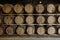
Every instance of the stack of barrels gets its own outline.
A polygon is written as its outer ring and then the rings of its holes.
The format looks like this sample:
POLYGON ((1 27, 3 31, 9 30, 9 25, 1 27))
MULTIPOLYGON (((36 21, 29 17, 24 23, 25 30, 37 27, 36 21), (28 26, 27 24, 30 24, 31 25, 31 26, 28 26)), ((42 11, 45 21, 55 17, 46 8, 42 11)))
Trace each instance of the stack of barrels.
POLYGON ((58 4, 59 5, 55 4, 46 4, 48 5, 42 4, 38 4, 34 5, 30 3, 24 5, 22 4, 14 4, 16 5, 10 4, 0 4, 0 35, 26 35, 24 34, 29 35, 36 35, 34 34, 39 35, 44 35, 46 34, 49 35, 47 34, 52 35, 56 34, 56 35, 60 34, 60 26, 57 24, 60 24, 60 5, 58 4), (44 24, 45 24, 45 25, 44 26, 44 24), (49 26, 49 24, 50 24, 50 25, 49 26))

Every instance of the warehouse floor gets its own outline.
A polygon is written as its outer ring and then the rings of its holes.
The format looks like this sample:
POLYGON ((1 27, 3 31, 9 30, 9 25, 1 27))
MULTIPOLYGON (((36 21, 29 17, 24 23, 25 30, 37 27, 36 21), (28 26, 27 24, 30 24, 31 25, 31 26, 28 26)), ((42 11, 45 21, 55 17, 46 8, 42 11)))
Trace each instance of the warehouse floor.
POLYGON ((27 38, 15 37, 7 37, 9 38, 4 37, 2 38, 0 38, 0 40, 60 40, 60 38, 51 38, 53 37, 49 38, 51 37, 40 38, 32 37, 34 38, 31 37, 27 38))

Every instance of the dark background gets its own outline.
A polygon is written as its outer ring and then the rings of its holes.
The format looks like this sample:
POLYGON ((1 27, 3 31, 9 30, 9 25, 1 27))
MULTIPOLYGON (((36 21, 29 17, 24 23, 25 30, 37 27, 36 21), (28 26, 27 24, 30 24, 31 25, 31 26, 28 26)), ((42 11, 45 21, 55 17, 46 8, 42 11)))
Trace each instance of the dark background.
POLYGON ((60 2, 60 0, 0 0, 1 5, 2 4, 7 3, 13 4, 20 3, 26 4, 24 3, 39 3, 39 1, 42 1, 44 3, 54 3, 55 5, 55 3, 59 4, 60 2))

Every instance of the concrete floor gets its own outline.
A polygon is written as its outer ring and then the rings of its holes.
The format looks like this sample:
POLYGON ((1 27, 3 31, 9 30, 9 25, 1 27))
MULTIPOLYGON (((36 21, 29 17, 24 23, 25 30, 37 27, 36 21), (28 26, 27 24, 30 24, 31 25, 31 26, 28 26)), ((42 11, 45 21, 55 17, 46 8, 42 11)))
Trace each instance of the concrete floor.
POLYGON ((39 38, 33 37, 34 38, 30 37, 28 38, 24 37, 26 38, 16 37, 10 37, 6 38, 6 37, 1 38, 0 36, 0 40, 60 40, 60 38, 58 38, 54 37, 56 38, 50 37, 39 38))

